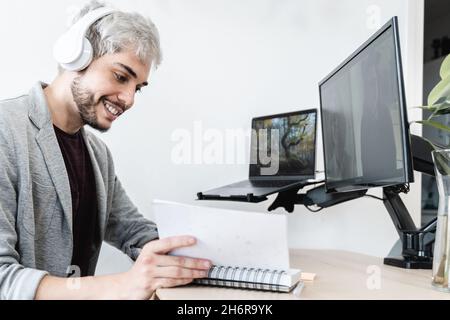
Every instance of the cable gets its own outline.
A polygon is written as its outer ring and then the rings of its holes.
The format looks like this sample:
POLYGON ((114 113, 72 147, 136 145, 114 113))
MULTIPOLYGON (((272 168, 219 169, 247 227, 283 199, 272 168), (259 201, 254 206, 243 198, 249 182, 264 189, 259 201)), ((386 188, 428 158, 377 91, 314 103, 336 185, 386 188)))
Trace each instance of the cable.
POLYGON ((311 209, 308 205, 304 205, 306 209, 310 211, 311 212, 316 213, 324 209, 324 208, 315 209, 311 209))
POLYGON ((368 197, 376 199, 382 201, 386 200, 385 199, 372 195, 367 195, 366 193, 365 197, 368 197))

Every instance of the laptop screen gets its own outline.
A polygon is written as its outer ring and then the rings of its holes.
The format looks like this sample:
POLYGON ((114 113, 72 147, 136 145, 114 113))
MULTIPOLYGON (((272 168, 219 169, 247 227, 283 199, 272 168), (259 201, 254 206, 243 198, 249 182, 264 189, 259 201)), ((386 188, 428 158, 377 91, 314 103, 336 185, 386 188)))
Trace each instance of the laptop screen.
POLYGON ((255 118, 252 121, 251 159, 250 164, 250 178, 259 177, 265 178, 276 177, 314 177, 315 171, 316 141, 317 109, 311 109, 302 111, 255 118))

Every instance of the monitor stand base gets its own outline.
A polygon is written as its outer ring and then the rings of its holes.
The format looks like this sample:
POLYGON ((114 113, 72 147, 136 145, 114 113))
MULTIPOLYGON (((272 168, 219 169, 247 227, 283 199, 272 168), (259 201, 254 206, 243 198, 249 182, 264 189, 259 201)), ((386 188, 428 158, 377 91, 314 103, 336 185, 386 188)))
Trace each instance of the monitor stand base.
POLYGON ((406 269, 432 269, 432 258, 428 259, 420 260, 410 258, 406 258, 402 256, 398 257, 388 257, 384 258, 384 264, 387 265, 393 266, 406 269))

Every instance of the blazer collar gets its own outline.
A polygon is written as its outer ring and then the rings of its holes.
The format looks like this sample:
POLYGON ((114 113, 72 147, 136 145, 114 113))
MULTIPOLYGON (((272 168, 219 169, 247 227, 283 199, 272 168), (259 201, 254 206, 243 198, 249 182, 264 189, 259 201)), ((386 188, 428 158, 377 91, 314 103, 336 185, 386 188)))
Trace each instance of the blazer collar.
POLYGON ((44 90, 48 85, 42 82, 37 82, 32 88, 29 93, 31 105, 29 111, 29 118, 37 128, 41 129, 47 125, 52 124, 50 111, 45 97, 44 90))

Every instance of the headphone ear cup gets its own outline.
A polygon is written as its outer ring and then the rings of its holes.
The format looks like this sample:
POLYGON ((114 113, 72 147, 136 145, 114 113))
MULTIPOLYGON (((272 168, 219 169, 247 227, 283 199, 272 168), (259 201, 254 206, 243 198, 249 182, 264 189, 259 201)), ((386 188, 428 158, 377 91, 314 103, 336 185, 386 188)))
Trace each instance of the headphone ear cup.
POLYGON ((76 61, 77 65, 76 71, 81 71, 88 67, 92 61, 93 59, 93 54, 94 54, 92 45, 89 40, 85 37, 84 36, 83 43, 83 49, 80 57, 77 62, 76 61))
POLYGON ((72 71, 81 71, 88 67, 91 62, 92 62, 93 56, 93 48, 89 40, 85 37, 83 37, 83 46, 80 54, 78 58, 72 62, 68 63, 61 63, 61 65, 65 70, 72 71))
POLYGON ((69 71, 79 71, 83 70, 89 66, 93 59, 93 49, 91 44, 85 36, 87 31, 91 25, 100 19, 115 12, 116 10, 106 7, 101 7, 103 8, 96 9, 88 13, 72 26, 57 42, 54 47, 53 53, 56 60, 60 65, 63 68, 69 71))

